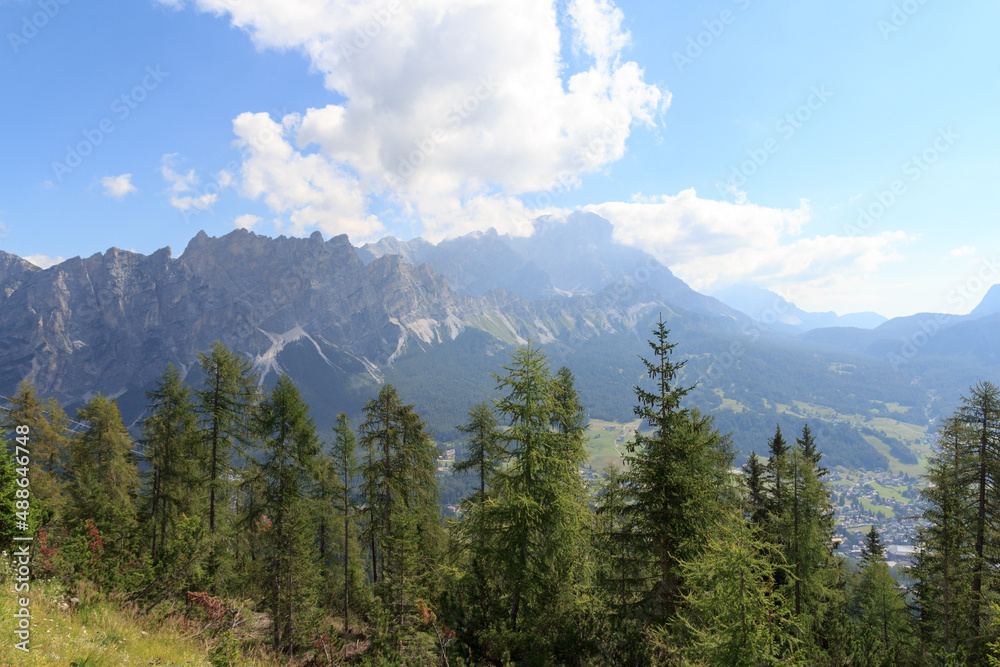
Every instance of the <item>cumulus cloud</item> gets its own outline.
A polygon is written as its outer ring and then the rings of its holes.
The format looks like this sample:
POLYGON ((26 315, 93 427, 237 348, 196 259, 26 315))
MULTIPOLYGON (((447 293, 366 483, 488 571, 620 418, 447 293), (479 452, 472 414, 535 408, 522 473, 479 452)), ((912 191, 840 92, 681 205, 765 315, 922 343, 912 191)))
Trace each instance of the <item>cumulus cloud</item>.
POLYGON ((957 258, 974 255, 976 250, 973 246, 964 245, 953 249, 949 252, 949 257, 953 258, 957 258))
POLYGON ((110 197, 120 199, 129 194, 137 191, 136 187, 131 183, 132 173, 126 173, 118 176, 107 176, 102 178, 100 182, 104 189, 104 194, 110 197))
POLYGON ((848 290, 887 263, 901 259, 896 247, 910 238, 904 233, 887 231, 875 236, 852 237, 840 236, 806 236, 802 230, 812 215, 806 200, 794 209, 780 209, 699 198, 693 188, 674 196, 638 197, 632 202, 609 202, 584 208, 610 220, 614 224, 616 240, 648 250, 696 289, 706 291, 745 281, 779 288, 796 286, 801 296, 808 289, 848 290))
MULTIPOLYGON (((536 0, 429 0, 419 3, 361 0, 349 3, 308 0, 191 0, 199 9, 226 16, 261 48, 301 50, 324 77, 326 87, 343 95, 346 101, 273 119, 279 142, 247 157, 240 176, 252 180, 241 189, 268 202, 295 234, 311 227, 369 237, 381 229, 381 222, 366 213, 365 196, 388 200, 422 225, 421 234, 434 239, 484 226, 470 221, 468 206, 500 212, 499 229, 519 233, 516 196, 547 190, 558 184, 576 187, 581 177, 624 157, 628 137, 637 125, 652 126, 671 98, 664 88, 645 82, 642 67, 623 56, 630 37, 622 28, 623 14, 611 0, 571 0, 564 22, 557 15, 555 3, 536 0), (589 68, 570 72, 561 57, 561 39, 568 34, 575 49, 593 60, 589 68)), ((258 114, 243 114, 233 122, 238 142, 246 146, 248 129, 257 130, 267 124, 258 114)))
POLYGON ((185 174, 176 170, 180 160, 176 152, 163 155, 161 162, 161 174, 168 184, 171 195, 170 201, 172 206, 185 213, 194 210, 207 210, 218 200, 218 193, 220 189, 217 184, 213 191, 200 192, 194 191, 199 182, 194 170, 190 169, 185 174))
POLYGON ((53 258, 43 254, 35 254, 22 258, 37 266, 40 268, 45 269, 65 261, 65 259, 61 256, 53 258))
POLYGON ((251 214, 244 214, 234 219, 234 228, 252 230, 263 221, 261 217, 251 214))

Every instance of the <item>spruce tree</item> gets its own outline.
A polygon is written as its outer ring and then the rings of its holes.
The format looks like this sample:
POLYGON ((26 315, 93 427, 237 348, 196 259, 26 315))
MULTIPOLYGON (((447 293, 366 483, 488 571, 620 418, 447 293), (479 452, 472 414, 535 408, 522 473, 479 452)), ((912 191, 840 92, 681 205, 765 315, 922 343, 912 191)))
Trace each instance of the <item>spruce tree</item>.
POLYGON ((767 519, 768 504, 767 491, 764 481, 764 465, 760 461, 755 452, 752 452, 743 468, 744 473, 743 478, 749 516, 750 521, 756 526, 763 526, 767 519))
POLYGON ((638 432, 628 446, 626 483, 633 487, 635 501, 629 508, 636 518, 638 532, 648 544, 654 569, 648 590, 651 618, 667 618, 673 616, 682 584, 679 562, 696 557, 706 536, 711 518, 717 510, 718 499, 731 459, 727 441, 712 428, 710 420, 680 407, 680 400, 690 390, 674 385, 677 372, 685 363, 673 364, 669 358, 676 344, 668 342, 668 331, 661 319, 654 331, 655 340, 649 343, 655 357, 652 362, 642 358, 648 375, 655 383, 656 391, 649 392, 639 387, 634 388, 638 402, 634 412, 653 429, 649 435, 638 432))
POLYGON ((988 600, 1000 590, 1000 555, 992 546, 1000 536, 1000 448, 1000 388, 989 382, 981 382, 970 389, 970 395, 961 397, 963 404, 959 410, 959 417, 968 429, 974 477, 973 483, 976 494, 974 523, 975 539, 973 546, 974 556, 971 585, 972 623, 976 639, 976 652, 980 655, 984 653, 983 639, 991 634, 987 610, 988 600))
POLYGON ((354 600, 359 599, 363 584, 360 568, 360 554, 354 512, 355 507, 352 490, 352 482, 357 471, 356 448, 356 439, 346 413, 341 412, 334 427, 334 439, 331 452, 333 471, 338 477, 339 484, 334 487, 333 506, 342 522, 343 543, 340 557, 342 566, 338 574, 343 586, 343 605, 345 642, 347 642, 350 605, 353 593, 354 600))
POLYGON ((456 529, 457 536, 463 546, 470 553, 471 567, 471 591, 468 595, 476 612, 475 624, 481 628, 488 624, 491 613, 491 603, 495 601, 495 586, 487 569, 491 556, 491 528, 482 508, 489 499, 493 480, 509 454, 501 443, 501 436, 495 415, 486 402, 482 402, 472 407, 469 412, 469 418, 465 425, 457 427, 459 431, 466 434, 466 458, 458 461, 452 468, 453 474, 474 473, 478 481, 478 490, 470 497, 462 501, 462 518, 456 529))
POLYGON ((873 524, 865 537, 865 542, 862 546, 860 555, 863 566, 866 566, 872 563, 885 562, 885 551, 880 537, 874 525, 873 524))
POLYGON ((391 642, 399 650, 404 644, 415 646, 408 638, 415 629, 418 600, 433 598, 436 594, 436 570, 443 545, 443 531, 440 524, 435 463, 438 450, 423 421, 410 405, 403 405, 393 385, 384 385, 377 396, 369 401, 364 408, 365 420, 359 428, 359 442, 364 451, 362 470, 362 502, 367 508, 363 535, 369 551, 374 593, 392 617, 391 642))
POLYGON ((911 618, 904 593, 900 590, 884 559, 874 557, 873 551, 859 573, 853 593, 853 606, 855 622, 855 647, 852 664, 895 666, 908 664, 912 651, 912 631, 911 618))
POLYGON ((733 461, 729 440, 714 429, 711 418, 680 407, 680 401, 689 390, 675 385, 678 370, 684 365, 672 363, 670 357, 676 345, 668 341, 669 332, 661 319, 654 331, 654 339, 649 344, 653 352, 653 361, 641 359, 655 388, 652 392, 636 386, 637 405, 634 412, 652 429, 649 434, 639 431, 627 446, 626 469, 620 478, 625 497, 617 504, 621 533, 613 538, 619 545, 620 558, 613 552, 605 555, 616 562, 622 574, 611 577, 619 585, 629 582, 642 602, 623 612, 633 614, 641 623, 673 621, 683 592, 683 573, 680 563, 697 559, 723 503, 732 501, 733 484, 728 471, 733 461))
POLYGON ((972 601, 971 590, 975 532, 975 469, 971 459, 972 451, 969 426, 955 416, 944 420, 937 438, 937 450, 927 463, 927 487, 920 492, 925 503, 924 516, 928 524, 917 532, 919 547, 914 575, 917 580, 916 593, 920 611, 919 626, 925 653, 955 656, 963 654, 975 634, 971 614, 972 601))

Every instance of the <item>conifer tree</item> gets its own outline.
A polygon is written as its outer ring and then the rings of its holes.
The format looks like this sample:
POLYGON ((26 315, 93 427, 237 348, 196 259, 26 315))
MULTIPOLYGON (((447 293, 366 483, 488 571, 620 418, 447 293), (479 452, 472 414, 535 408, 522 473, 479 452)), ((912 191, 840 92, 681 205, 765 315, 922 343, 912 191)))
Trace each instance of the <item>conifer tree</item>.
POLYGON ((139 485, 139 473, 132 441, 122 421, 117 402, 99 394, 79 409, 76 420, 87 424, 87 428, 70 442, 69 483, 71 532, 81 532, 88 521, 92 522, 102 536, 106 553, 123 555, 136 527, 136 513, 135 500, 139 485))
POLYGON ((503 367, 504 375, 495 375, 501 397, 496 403, 498 414, 509 425, 501 436, 511 454, 509 465, 494 477, 496 500, 490 506, 487 521, 496 528, 496 570, 506 594, 509 625, 522 651, 542 652, 565 629, 575 604, 575 588, 583 564, 580 557, 587 540, 587 516, 581 493, 582 481, 579 472, 578 443, 574 432, 578 411, 574 406, 576 399, 568 374, 563 374, 563 385, 559 397, 546 359, 540 350, 529 345, 513 353, 510 364, 503 367))
POLYGON ((491 528, 482 509, 488 499, 493 479, 507 458, 508 453, 501 443, 499 428, 494 414, 486 402, 481 402, 470 409, 468 422, 457 429, 467 435, 466 448, 466 458, 457 462, 452 468, 453 474, 474 473, 479 483, 477 492, 462 501, 462 519, 457 528, 458 537, 470 554, 471 576, 473 607, 477 611, 476 626, 485 627, 489 622, 491 605, 495 600, 495 588, 487 571, 492 546, 490 542, 491 528))
POLYGON ((919 550, 914 574, 917 581, 916 592, 920 611, 919 626, 925 653, 955 656, 963 654, 974 633, 971 615, 971 588, 975 533, 975 470, 971 460, 970 427, 954 415, 944 421, 937 437, 937 450, 927 463, 928 486, 920 492, 926 503, 924 515, 928 525, 918 532, 919 550))
POLYGON ((169 363, 156 387, 146 393, 150 415, 143 420, 143 457, 148 465, 144 476, 148 479, 143 492, 144 511, 150 543, 150 553, 155 563, 159 560, 168 538, 172 536, 177 523, 183 517, 195 517, 202 509, 201 453, 199 445, 203 436, 200 430, 191 389, 183 384, 179 372, 169 363))
POLYGON ((786 501, 788 477, 786 470, 788 464, 787 457, 789 448, 781 432, 780 425, 777 425, 775 434, 768 442, 769 458, 765 466, 764 476, 767 481, 769 509, 774 515, 780 515, 786 501))
POLYGON ((334 439, 328 454, 321 454, 317 464, 318 473, 315 488, 317 538, 320 562, 323 566, 328 600, 323 601, 333 608, 343 610, 345 641, 348 635, 348 622, 352 599, 357 605, 363 586, 363 578, 354 512, 352 485, 357 465, 355 453, 355 436, 346 413, 341 412, 333 429, 334 439))
POLYGON ((244 447, 250 444, 253 414, 258 394, 256 386, 257 378, 247 361, 234 353, 218 339, 213 343, 209 354, 198 352, 203 378, 203 387, 196 392, 205 436, 205 453, 208 468, 209 510, 208 523, 210 532, 214 535, 216 531, 217 516, 225 490, 228 486, 228 477, 235 448, 244 447))
POLYGON ((821 457, 807 424, 794 446, 784 453, 787 475, 785 504, 776 522, 777 531, 786 536, 784 543, 785 554, 791 576, 787 582, 792 607, 799 624, 809 640, 823 644, 820 638, 824 628, 824 616, 835 604, 836 586, 841 577, 838 571, 840 564, 833 558, 834 514, 829 490, 820 477, 826 470, 819 465, 821 457))
POLYGON ((263 491, 262 509, 267 520, 267 529, 264 533, 265 572, 268 580, 266 598, 271 615, 273 646, 278 650, 291 650, 297 642, 303 629, 308 626, 316 607, 316 591, 318 584, 317 556, 307 499, 308 490, 314 474, 319 445, 314 423, 295 385, 286 374, 282 374, 270 395, 260 406, 258 429, 262 437, 260 473, 263 491))
POLYGON ((989 382, 981 382, 970 389, 970 395, 961 397, 963 404, 959 410, 959 418, 968 428, 967 433, 970 440, 970 458, 973 468, 973 484, 976 492, 974 524, 975 538, 973 546, 974 556, 971 586, 971 620, 977 643, 976 650, 979 655, 983 655, 982 639, 990 635, 986 610, 989 598, 1000 590, 1000 556, 997 549, 991 547, 1000 536, 1000 454, 1000 388, 989 382))
MULTIPOLYGON (((676 344, 667 342, 669 332, 661 319, 654 331, 654 339, 650 343, 654 360, 642 360, 655 388, 654 392, 635 387, 638 404, 634 411, 653 429, 649 434, 637 432, 624 459, 627 466, 620 483, 627 491, 628 498, 619 504, 621 533, 616 538, 627 560, 620 562, 623 573, 618 582, 630 580, 642 602, 629 611, 647 621, 662 622, 674 618, 683 590, 683 574, 679 563, 695 560, 704 545, 713 520, 718 516, 721 503, 731 500, 732 483, 728 471, 733 458, 729 442, 714 429, 710 418, 680 407, 680 401, 689 390, 675 385, 677 373, 684 363, 676 364, 669 359, 676 344)), ((606 557, 617 559, 613 552, 606 557)))
POLYGON ((756 526, 763 526, 767 519, 768 504, 767 491, 764 482, 764 465, 760 461, 755 452, 752 452, 743 468, 744 473, 743 477, 747 498, 747 509, 750 521, 756 526))
POLYGON ((874 525, 873 524, 865 537, 865 542, 862 546, 860 555, 862 564, 866 566, 873 562, 884 562, 885 558, 885 551, 880 537, 874 525))
MULTIPOLYGON (((734 506, 724 510, 709 535, 704 549, 697 559, 682 563, 683 574, 689 592, 684 594, 685 610, 681 618, 689 633, 681 643, 679 653, 695 664, 755 667, 761 665, 798 664, 800 630, 786 598, 774 589, 775 572, 783 561, 780 553, 764 539, 761 528, 747 522, 742 511, 734 506)), ((663 643, 669 652, 670 643, 668 638, 663 643)))
POLYGON ((360 443, 365 453, 362 468, 362 501, 367 507, 363 536, 370 553, 370 563, 375 594, 392 614, 394 643, 402 646, 404 635, 413 629, 418 600, 432 598, 436 593, 435 573, 443 543, 443 531, 440 525, 435 462, 438 450, 423 421, 410 405, 403 405, 393 385, 384 385, 377 396, 369 401, 364 408, 365 422, 359 427, 360 443))
POLYGON ((912 647, 912 635, 911 618, 903 592, 899 588, 884 559, 875 557, 876 549, 873 541, 868 559, 858 575, 853 597, 856 642, 852 664, 883 666, 904 665, 908 663, 912 647))
POLYGON ((478 497, 473 498, 473 502, 481 502, 485 497, 488 483, 500 468, 509 453, 500 442, 500 433, 495 415, 485 401, 470 408, 468 422, 464 425, 456 427, 461 432, 467 434, 467 458, 455 463, 452 469, 453 474, 462 474, 470 471, 475 473, 479 483, 478 497))
POLYGON ((43 402, 32 383, 22 380, 10 402, 10 409, 0 412, 0 426, 5 434, 13 434, 17 426, 29 427, 30 457, 31 510, 29 523, 36 529, 57 523, 60 518, 66 499, 63 470, 69 455, 69 420, 59 403, 53 398, 43 402))

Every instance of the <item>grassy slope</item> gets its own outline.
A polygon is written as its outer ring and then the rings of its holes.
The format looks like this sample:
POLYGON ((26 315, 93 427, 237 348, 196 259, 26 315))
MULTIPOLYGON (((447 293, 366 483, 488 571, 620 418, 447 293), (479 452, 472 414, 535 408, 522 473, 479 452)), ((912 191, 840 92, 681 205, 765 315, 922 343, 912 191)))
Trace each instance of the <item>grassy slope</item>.
MULTIPOLYGON (((211 649, 184 622, 175 617, 145 621, 107 601, 89 600, 86 591, 74 593, 83 601, 75 611, 59 610, 58 601, 69 597, 56 586, 48 582, 33 581, 30 593, 32 618, 30 650, 27 654, 14 648, 12 615, 17 611, 13 582, 0 578, 0 666, 39 665, 84 665, 88 667, 117 667, 121 665, 174 665, 211 666, 208 656, 211 649)), ((251 665, 276 665, 275 661, 247 658, 240 664, 251 665)))

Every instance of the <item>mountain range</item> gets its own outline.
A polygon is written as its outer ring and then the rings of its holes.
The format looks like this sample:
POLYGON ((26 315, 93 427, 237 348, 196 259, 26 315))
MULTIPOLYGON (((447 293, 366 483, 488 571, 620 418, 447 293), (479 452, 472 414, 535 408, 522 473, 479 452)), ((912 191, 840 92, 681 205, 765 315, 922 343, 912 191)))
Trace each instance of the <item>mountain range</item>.
POLYGON ((688 403, 714 415, 721 430, 731 432, 740 455, 763 450, 776 422, 795 430, 808 421, 823 437, 819 440, 830 464, 869 469, 916 462, 923 452, 920 438, 894 439, 887 424, 908 424, 923 430, 952 408, 971 382, 1000 377, 996 335, 1000 296, 997 286, 968 317, 921 315, 879 322, 875 314, 805 313, 772 293, 730 290, 719 299, 696 292, 648 253, 614 242, 611 223, 593 214, 578 212, 563 218, 539 218, 533 235, 522 239, 485 231, 433 244, 420 239, 403 242, 390 237, 355 249, 346 237, 270 238, 239 229, 217 239, 200 232, 177 258, 168 247, 146 255, 114 248, 87 258, 75 257, 44 270, 0 250, 0 394, 9 395, 24 378, 71 409, 99 391, 117 397, 126 419, 133 423, 144 414, 145 394, 170 362, 194 385, 199 381, 198 353, 218 339, 249 358, 266 385, 285 370, 295 379, 322 429, 329 427, 341 409, 355 416, 380 383, 391 382, 424 415, 441 441, 456 441, 470 405, 496 395, 496 378, 512 349, 529 341, 542 346, 554 365, 570 366, 591 417, 622 423, 632 421, 633 386, 645 381, 639 355, 648 355, 647 338, 657 318, 666 320, 679 359, 687 359, 680 380, 696 387, 688 403), (770 322, 751 306, 763 298, 779 304, 785 319, 770 322))

